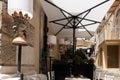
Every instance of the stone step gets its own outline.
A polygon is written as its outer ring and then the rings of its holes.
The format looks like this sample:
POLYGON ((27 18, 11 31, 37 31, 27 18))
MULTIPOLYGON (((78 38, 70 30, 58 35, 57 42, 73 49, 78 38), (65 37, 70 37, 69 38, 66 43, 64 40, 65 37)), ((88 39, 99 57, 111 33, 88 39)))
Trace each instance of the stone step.
MULTIPOLYGON (((17 65, 15 66, 0 66, 0 73, 3 74, 13 74, 17 73, 17 65)), ((29 65, 22 65, 21 68, 21 72, 24 73, 31 73, 35 72, 34 67, 35 66, 29 65)))

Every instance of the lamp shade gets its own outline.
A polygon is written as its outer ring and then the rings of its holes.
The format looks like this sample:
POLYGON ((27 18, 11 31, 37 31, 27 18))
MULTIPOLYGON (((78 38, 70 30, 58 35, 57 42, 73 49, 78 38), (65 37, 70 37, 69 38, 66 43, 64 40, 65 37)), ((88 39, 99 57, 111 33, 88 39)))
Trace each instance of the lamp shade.
POLYGON ((65 41, 65 45, 70 45, 70 41, 65 41))
POLYGON ((21 37, 15 37, 17 38, 13 39, 12 43, 16 45, 27 45, 27 42, 21 37))
POLYGON ((23 14, 23 15, 28 14, 28 15, 30 18, 30 20, 33 16, 33 0, 8 0, 8 14, 11 15, 15 12, 19 13, 20 12, 24 13, 23 14))
POLYGON ((65 45, 65 42, 63 38, 59 38, 58 43, 63 45, 64 43, 65 45))
POLYGON ((52 35, 48 35, 48 40, 47 38, 48 45, 56 45, 56 36, 52 35))

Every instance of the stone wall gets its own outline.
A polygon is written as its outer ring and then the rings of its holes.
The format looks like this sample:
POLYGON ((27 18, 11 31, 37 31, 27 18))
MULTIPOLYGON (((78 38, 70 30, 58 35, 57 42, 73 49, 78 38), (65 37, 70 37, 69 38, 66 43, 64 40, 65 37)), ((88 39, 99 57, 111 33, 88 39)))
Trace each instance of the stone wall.
POLYGON ((43 25, 44 21, 44 13, 40 3, 40 0, 33 0, 35 5, 34 4, 33 11, 33 17, 30 22, 35 28, 34 43, 34 57, 33 55, 34 59, 35 70, 37 73, 41 72, 40 67, 41 66, 40 61, 40 55, 42 54, 43 44, 43 27, 44 23, 43 25))
POLYGON ((12 19, 7 13, 7 9, 6 8, 7 4, 3 2, 0 1, 0 7, 1 5, 0 10, 0 15, 1 13, 0 18, 0 22, 1 20, 0 25, 1 23, 0 28, 0 53, 1 51, 0 56, 1 61, 0 64, 3 65, 15 65, 16 63, 16 49, 15 45, 12 44, 13 35, 12 32, 11 24, 13 20, 12 19))

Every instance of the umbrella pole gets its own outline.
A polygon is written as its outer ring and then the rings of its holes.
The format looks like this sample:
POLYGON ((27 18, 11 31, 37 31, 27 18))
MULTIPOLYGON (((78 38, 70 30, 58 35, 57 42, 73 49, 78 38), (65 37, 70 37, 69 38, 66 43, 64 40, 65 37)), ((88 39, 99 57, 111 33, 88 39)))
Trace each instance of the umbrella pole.
POLYGON ((75 54, 76 48, 76 35, 75 37, 76 31, 75 33, 76 29, 76 20, 75 22, 76 17, 73 17, 73 54, 75 54))
POLYGON ((75 33, 75 28, 73 28, 73 54, 75 54, 76 48, 76 44, 75 33))

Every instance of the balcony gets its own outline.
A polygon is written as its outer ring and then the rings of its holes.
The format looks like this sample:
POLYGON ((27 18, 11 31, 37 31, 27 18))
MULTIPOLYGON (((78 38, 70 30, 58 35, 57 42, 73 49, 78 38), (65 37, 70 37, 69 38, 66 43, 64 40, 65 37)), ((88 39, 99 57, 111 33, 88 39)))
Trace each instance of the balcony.
POLYGON ((112 41, 119 41, 120 39, 120 27, 106 27, 102 29, 101 32, 98 33, 97 36, 96 40, 99 46, 102 42, 103 42, 107 40, 112 41))

